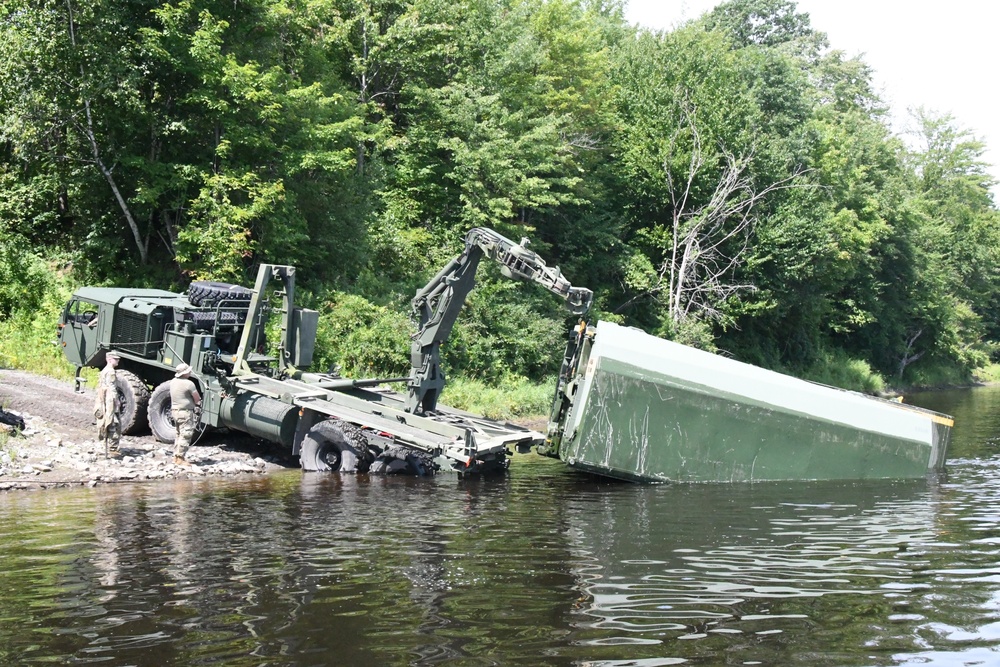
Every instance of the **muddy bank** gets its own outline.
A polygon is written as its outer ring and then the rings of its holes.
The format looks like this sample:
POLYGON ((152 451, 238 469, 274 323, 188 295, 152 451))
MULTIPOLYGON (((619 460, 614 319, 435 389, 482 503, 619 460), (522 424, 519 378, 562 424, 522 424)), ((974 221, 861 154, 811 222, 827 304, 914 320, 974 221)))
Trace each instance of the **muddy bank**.
POLYGON ((75 393, 71 382, 10 370, 0 370, 0 408, 25 420, 24 433, 0 432, 0 491, 129 482, 174 478, 190 478, 217 475, 254 475, 298 466, 297 460, 287 455, 281 448, 258 441, 243 434, 222 431, 206 433, 188 452, 189 466, 177 466, 172 463, 172 446, 159 443, 151 435, 123 436, 121 442, 122 459, 106 459, 102 442, 98 442, 93 414, 94 392, 88 388, 82 393, 75 393))

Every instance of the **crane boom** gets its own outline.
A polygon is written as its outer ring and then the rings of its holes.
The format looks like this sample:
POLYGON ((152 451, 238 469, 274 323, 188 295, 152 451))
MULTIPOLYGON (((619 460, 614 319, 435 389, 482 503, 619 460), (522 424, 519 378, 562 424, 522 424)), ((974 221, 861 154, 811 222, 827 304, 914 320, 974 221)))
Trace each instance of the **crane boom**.
POLYGON ((593 294, 591 290, 572 286, 557 267, 550 267, 535 253, 527 249, 528 240, 524 238, 519 244, 488 228, 474 228, 466 234, 464 251, 452 260, 424 287, 418 291, 412 302, 412 311, 418 327, 411 344, 411 371, 408 386, 407 411, 416 414, 435 410, 438 398, 445 385, 445 378, 440 367, 440 347, 447 341, 468 294, 474 286, 476 273, 481 259, 485 256, 499 263, 502 274, 509 278, 538 283, 561 298, 571 313, 578 315, 586 314, 592 304, 593 294))

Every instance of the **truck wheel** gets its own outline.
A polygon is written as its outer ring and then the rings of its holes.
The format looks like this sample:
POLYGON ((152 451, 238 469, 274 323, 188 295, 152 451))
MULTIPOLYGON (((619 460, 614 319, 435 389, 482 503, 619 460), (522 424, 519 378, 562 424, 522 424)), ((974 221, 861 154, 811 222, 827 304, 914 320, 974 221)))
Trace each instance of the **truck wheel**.
POLYGON ((140 378, 128 371, 118 370, 116 374, 116 386, 119 402, 119 415, 122 434, 129 435, 135 434, 143 429, 146 423, 147 409, 150 398, 150 392, 140 378))
POLYGON ((350 442, 350 426, 335 420, 326 420, 316 424, 306 433, 300 448, 300 465, 304 471, 363 472, 362 468, 366 467, 367 458, 360 453, 358 448, 350 442))
POLYGON ((433 462, 433 457, 427 454, 411 451, 399 446, 390 446, 381 452, 371 465, 369 471, 372 474, 423 476, 431 475, 436 471, 438 466, 433 462))
POLYGON ((148 420, 151 431, 156 440, 162 443, 171 444, 175 443, 176 431, 171 410, 172 406, 169 388, 169 381, 160 384, 154 390, 148 406, 148 420))
POLYGON ((226 283, 207 281, 195 281, 190 284, 188 290, 188 299, 194 306, 201 306, 214 305, 223 300, 234 301, 249 301, 252 295, 252 290, 238 285, 226 283))

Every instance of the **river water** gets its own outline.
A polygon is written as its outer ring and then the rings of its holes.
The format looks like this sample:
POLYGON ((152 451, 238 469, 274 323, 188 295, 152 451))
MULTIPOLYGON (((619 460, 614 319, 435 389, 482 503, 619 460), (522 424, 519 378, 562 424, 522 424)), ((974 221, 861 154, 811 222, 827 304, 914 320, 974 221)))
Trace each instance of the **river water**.
POLYGON ((914 396, 909 400, 956 416, 947 474, 938 479, 903 482, 648 486, 600 481, 536 456, 517 458, 507 478, 485 480, 378 478, 289 473, 245 480, 206 480, 0 494, 0 664, 199 665, 556 665, 653 667, 663 665, 1000 665, 1000 387, 914 396))

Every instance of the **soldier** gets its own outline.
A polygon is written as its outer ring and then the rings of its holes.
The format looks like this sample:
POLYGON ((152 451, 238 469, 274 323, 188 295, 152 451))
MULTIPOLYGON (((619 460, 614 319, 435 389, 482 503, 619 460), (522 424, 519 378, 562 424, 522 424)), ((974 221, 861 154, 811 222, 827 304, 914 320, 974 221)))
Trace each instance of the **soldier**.
POLYGON ((190 445, 196 423, 196 409, 200 406, 201 398, 194 383, 190 378, 192 370, 190 365, 183 363, 176 368, 175 379, 170 380, 170 390, 172 414, 176 429, 173 463, 177 465, 188 465, 185 455, 190 445))
POLYGON ((106 458, 121 458, 120 448, 121 426, 119 411, 120 403, 117 387, 117 378, 116 369, 120 358, 117 353, 110 351, 106 353, 106 364, 99 375, 94 412, 97 422, 99 440, 104 441, 106 458))

